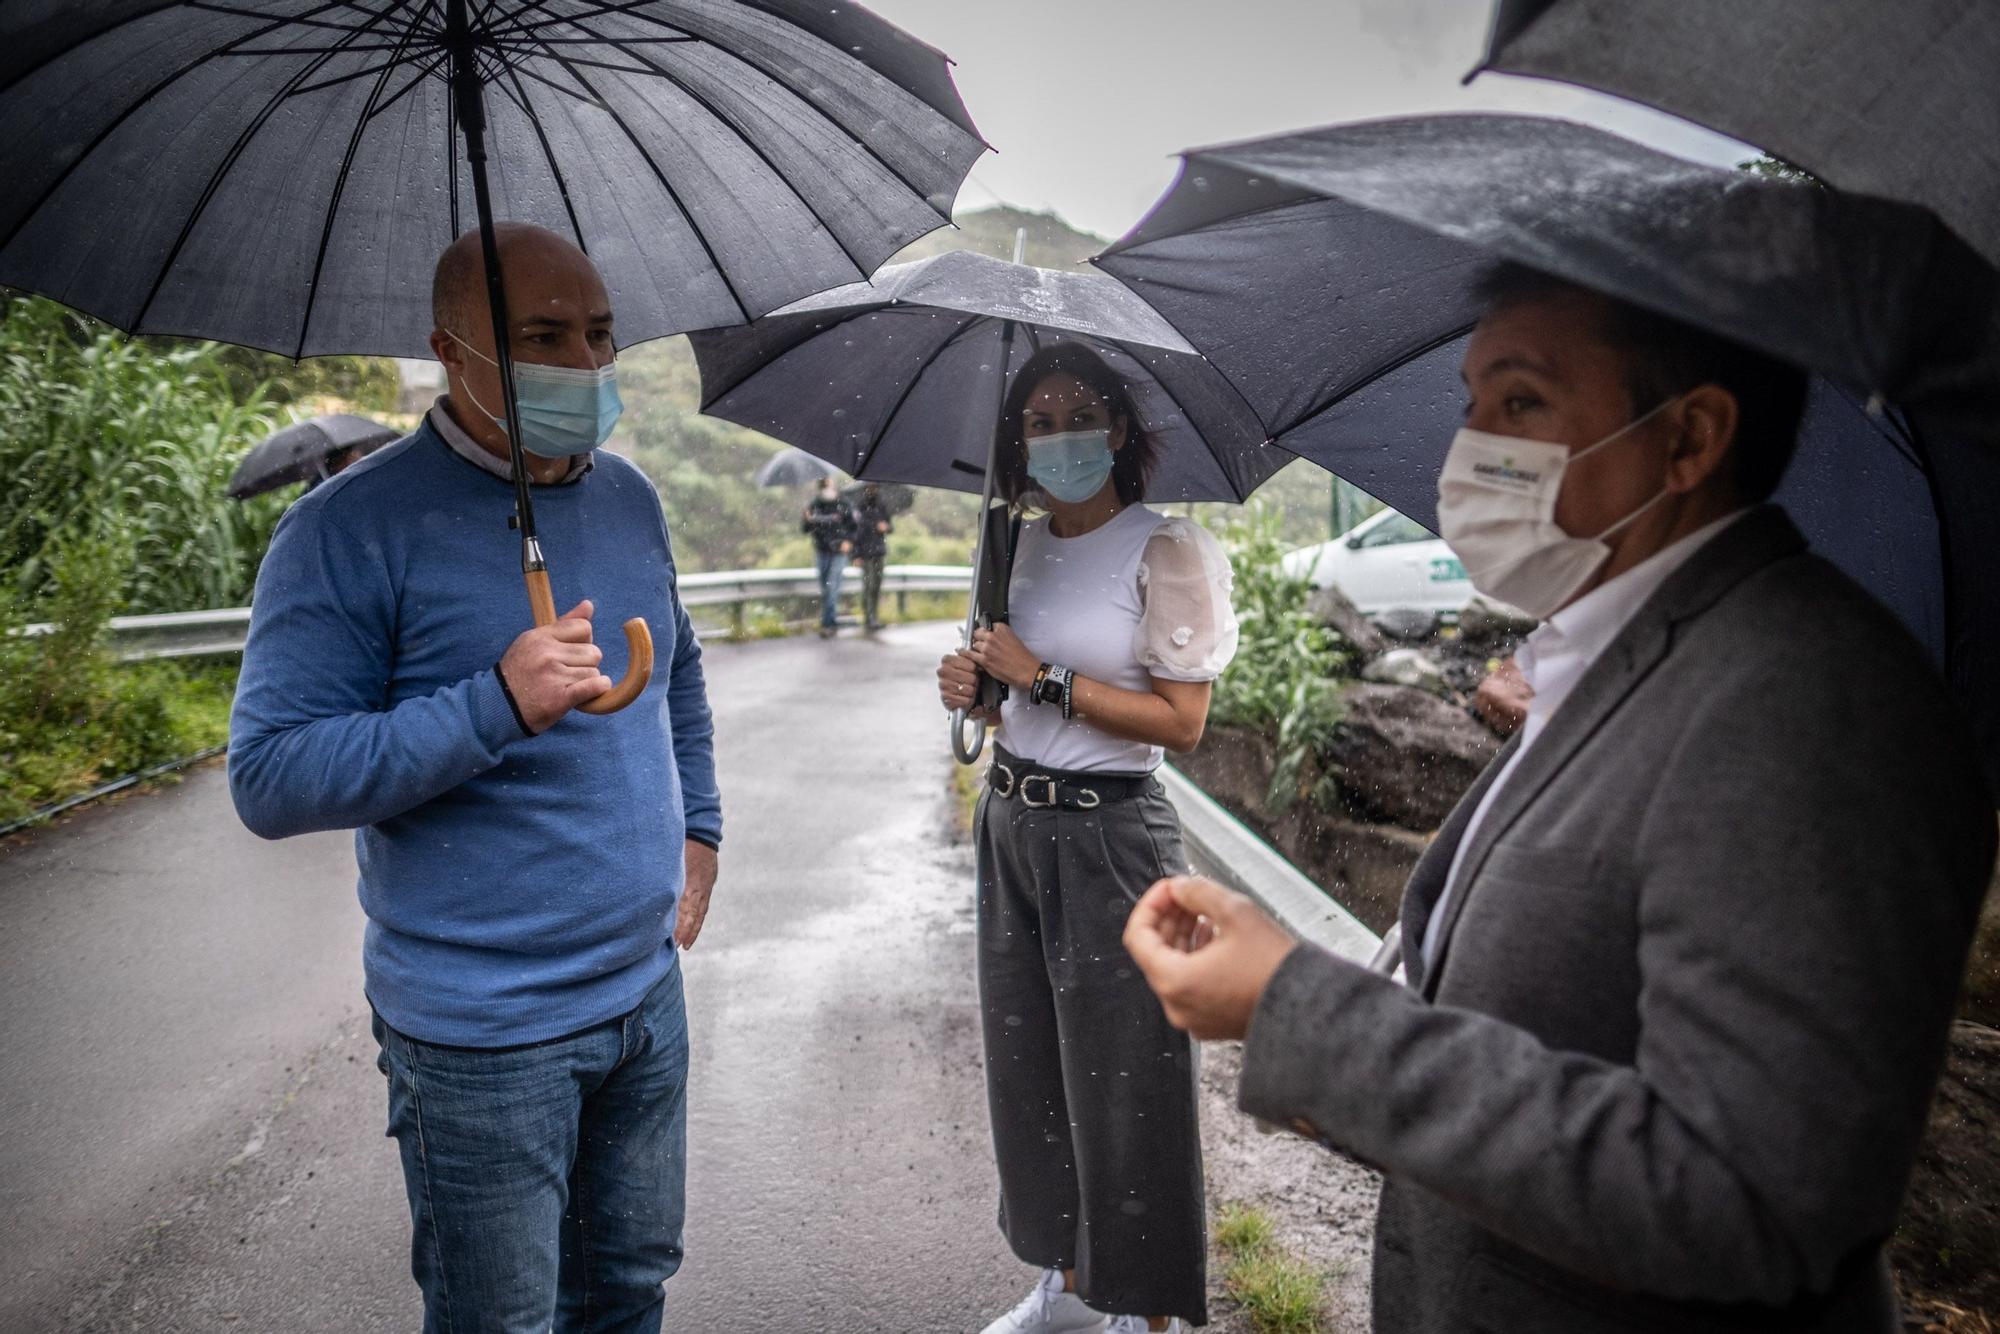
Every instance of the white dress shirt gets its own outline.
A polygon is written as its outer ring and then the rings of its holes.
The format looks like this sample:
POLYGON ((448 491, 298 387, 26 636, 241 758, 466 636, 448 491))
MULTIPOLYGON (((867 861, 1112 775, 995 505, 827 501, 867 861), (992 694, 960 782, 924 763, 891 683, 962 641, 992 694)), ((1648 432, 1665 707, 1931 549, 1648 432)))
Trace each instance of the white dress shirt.
POLYGON ((1515 662, 1533 693, 1518 744, 1475 810, 1454 853, 1443 891, 1427 920, 1421 951, 1427 964, 1436 960, 1440 933, 1467 854, 1494 800, 1553 716, 1589 668, 1636 613, 1670 575, 1747 510, 1739 510, 1693 532, 1552 614, 1516 649, 1515 662))

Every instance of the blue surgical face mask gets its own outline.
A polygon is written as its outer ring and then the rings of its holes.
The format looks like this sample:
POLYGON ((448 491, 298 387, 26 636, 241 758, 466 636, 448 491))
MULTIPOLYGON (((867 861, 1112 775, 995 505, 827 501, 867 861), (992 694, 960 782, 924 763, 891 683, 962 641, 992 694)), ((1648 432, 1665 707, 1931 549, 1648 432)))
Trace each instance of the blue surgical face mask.
MULTIPOLYGON (((524 451, 546 459, 560 459, 589 452, 607 440, 623 412, 616 382, 615 363, 591 370, 514 361, 515 388, 521 419, 518 439, 524 451)), ((508 422, 474 398, 474 406, 505 429, 508 422)), ((490 364, 496 364, 457 334, 451 334, 464 349, 490 364)))
POLYGON ((1074 431, 1027 439, 1028 475, 1046 494, 1056 500, 1073 504, 1088 500, 1100 490, 1112 471, 1114 455, 1109 443, 1109 430, 1074 431))

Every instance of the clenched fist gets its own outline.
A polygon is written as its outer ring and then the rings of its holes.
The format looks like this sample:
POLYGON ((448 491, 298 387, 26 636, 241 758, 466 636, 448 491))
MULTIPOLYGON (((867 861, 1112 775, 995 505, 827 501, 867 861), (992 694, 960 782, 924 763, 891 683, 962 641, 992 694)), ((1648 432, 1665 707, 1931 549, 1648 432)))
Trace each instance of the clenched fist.
POLYGON ((535 627, 519 635, 500 661, 499 670, 530 733, 539 734, 554 725, 565 713, 612 688, 612 680, 598 670, 603 653, 592 641, 593 604, 587 599, 548 626, 535 627))

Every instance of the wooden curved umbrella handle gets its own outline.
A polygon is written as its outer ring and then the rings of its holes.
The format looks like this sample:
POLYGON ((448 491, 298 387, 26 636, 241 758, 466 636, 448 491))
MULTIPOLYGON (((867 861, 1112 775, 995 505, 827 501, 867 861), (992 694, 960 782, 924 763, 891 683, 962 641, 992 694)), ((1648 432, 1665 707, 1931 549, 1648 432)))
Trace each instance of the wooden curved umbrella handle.
MULTIPOLYGON (((628 649, 628 664, 624 677, 606 692, 576 707, 583 712, 595 715, 611 714, 627 706, 643 692, 651 677, 654 665, 654 653, 649 628, 643 618, 633 617, 623 623, 628 649)), ((553 624, 557 619, 547 570, 533 570, 524 575, 537 627, 553 624)))

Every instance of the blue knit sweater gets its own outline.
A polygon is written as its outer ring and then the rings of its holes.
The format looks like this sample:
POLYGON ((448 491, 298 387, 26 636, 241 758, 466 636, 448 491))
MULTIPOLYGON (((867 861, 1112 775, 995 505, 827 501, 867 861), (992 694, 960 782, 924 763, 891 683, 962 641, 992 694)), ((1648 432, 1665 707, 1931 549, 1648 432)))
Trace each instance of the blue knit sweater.
POLYGON ((509 483, 458 457, 429 424, 345 471, 301 499, 281 521, 259 575, 231 730, 228 774, 245 825, 264 838, 356 828, 368 998, 389 1025, 419 1040, 485 1048, 535 1042, 581 1029, 629 1011, 677 962, 670 936, 683 878, 683 837, 720 842, 721 819, 699 646, 678 598, 669 541, 656 492, 631 464, 600 451, 595 469, 568 485, 534 488, 536 513, 560 611, 590 596, 607 676, 624 674, 623 619, 643 614, 656 644, 653 683, 624 711, 601 717, 573 712, 533 739, 523 734, 501 688, 494 665, 529 622, 509 483))

